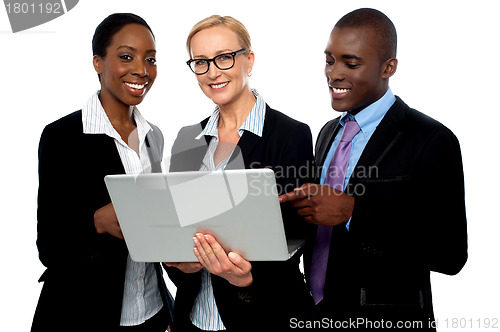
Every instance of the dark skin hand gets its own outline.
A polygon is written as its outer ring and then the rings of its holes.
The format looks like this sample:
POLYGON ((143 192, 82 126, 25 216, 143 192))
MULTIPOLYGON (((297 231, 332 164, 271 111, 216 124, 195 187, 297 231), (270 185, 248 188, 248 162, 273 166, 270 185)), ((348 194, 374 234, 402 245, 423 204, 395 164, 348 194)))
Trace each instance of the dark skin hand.
POLYGON ((291 192, 279 196, 280 203, 290 202, 293 207, 297 209, 297 213, 304 218, 306 222, 317 225, 336 226, 347 222, 352 215, 355 198, 348 195, 343 192, 326 185, 313 184, 309 183, 297 188, 291 192))
POLYGON ((110 203, 97 210, 94 215, 94 223, 97 233, 101 234, 105 234, 107 233, 117 238, 124 239, 121 229, 119 225, 117 217, 112 203, 110 203))

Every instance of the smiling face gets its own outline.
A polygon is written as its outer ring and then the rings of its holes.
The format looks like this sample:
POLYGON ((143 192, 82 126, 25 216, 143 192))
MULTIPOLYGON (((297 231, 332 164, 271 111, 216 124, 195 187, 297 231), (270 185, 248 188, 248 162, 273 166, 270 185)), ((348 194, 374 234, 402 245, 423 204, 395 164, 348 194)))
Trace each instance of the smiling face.
POLYGON ((106 49, 106 54, 104 57, 94 56, 94 67, 97 73, 100 74, 101 90, 99 97, 104 109, 109 110, 117 108, 128 110, 129 106, 141 103, 147 93, 152 86, 157 75, 155 41, 149 30, 144 26, 137 24, 127 24, 113 36, 111 44, 106 49))
POLYGON ((387 90, 389 77, 393 75, 397 66, 396 58, 380 59, 376 41, 377 36, 373 30, 368 27, 359 28, 334 28, 330 36, 325 52, 326 57, 325 72, 331 96, 331 107, 340 112, 350 111, 354 115, 382 97, 387 90))
MULTIPOLYGON (((248 84, 247 74, 251 72, 254 60, 254 54, 251 52, 235 56, 235 63, 233 67, 227 70, 221 70, 215 66, 213 62, 210 62, 209 69, 207 73, 200 75, 196 75, 198 83, 204 94, 220 107, 228 106, 237 103, 242 100, 244 95, 250 91, 248 84)), ((215 26, 198 32, 191 38, 191 55, 192 59, 210 59, 220 54, 234 52, 243 48, 236 33, 228 28, 221 26, 215 26)))

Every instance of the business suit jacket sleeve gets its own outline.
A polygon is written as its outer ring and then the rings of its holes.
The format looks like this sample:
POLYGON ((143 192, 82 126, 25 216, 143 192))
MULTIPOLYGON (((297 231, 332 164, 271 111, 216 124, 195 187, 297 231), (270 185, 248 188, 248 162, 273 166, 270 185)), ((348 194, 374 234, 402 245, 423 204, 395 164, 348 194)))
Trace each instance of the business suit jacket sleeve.
MULTIPOLYGON (((33 331, 46 330, 48 325, 57 330, 59 326, 70 326, 76 324, 83 328, 108 331, 119 325, 128 252, 124 241, 107 234, 97 234, 93 217, 96 210, 111 202, 104 180, 105 176, 111 174, 123 174, 125 171, 113 139, 103 134, 83 134, 82 111, 77 111, 46 126, 40 138, 39 151, 38 230, 37 244, 40 260, 47 268, 40 280, 44 283, 33 322, 33 331), (90 317, 82 321, 81 317, 90 317)), ((149 133, 147 147, 153 170, 160 171, 160 167, 163 145, 163 137, 160 130, 152 124, 153 132, 149 133)), ((161 275, 157 274, 161 293, 167 305, 171 306, 171 300, 161 275)))
POLYGON ((124 241, 105 234, 97 234, 94 225, 93 216, 96 210, 109 203, 110 199, 103 180, 105 175, 125 173, 113 140, 104 135, 83 135, 81 111, 71 114, 47 126, 42 133, 39 146, 39 175, 37 241, 40 260, 47 268, 40 279, 44 283, 33 322, 33 331, 46 330, 47 326, 57 327, 78 323, 79 318, 91 315, 92 319, 81 322, 81 327, 91 325, 105 329, 119 324, 120 319, 126 261, 128 252, 124 241))
POLYGON ((463 169, 459 142, 453 133, 445 127, 435 133, 424 150, 417 166, 421 170, 416 177, 416 182, 420 184, 418 194, 422 199, 422 205, 419 210, 423 225, 425 225, 428 242, 420 246, 425 255, 425 264, 430 270, 451 275, 458 273, 464 265, 467 259, 467 239, 463 169))
POLYGON ((104 175, 124 173, 114 142, 103 135, 83 135, 81 127, 81 111, 70 115, 46 127, 41 136, 39 147, 38 233, 37 244, 41 261, 45 266, 54 268, 64 265, 73 266, 77 263, 90 263, 117 252, 126 253, 126 248, 122 240, 96 233, 93 219, 94 211, 111 202, 103 181, 104 175))
MULTIPOLYGON (((384 146, 386 154, 381 156, 374 176, 361 183, 365 191, 361 194, 352 191, 356 199, 351 224, 350 232, 358 244, 361 255, 386 258, 390 261, 397 259, 409 268, 453 274, 459 273, 467 259, 467 239, 463 171, 459 143, 454 134, 447 128, 438 122, 404 105, 390 110, 380 125, 382 132, 375 132, 371 140, 381 141, 389 137, 390 144, 384 146), (398 120, 402 113, 403 119, 398 120)), ((365 150, 371 149, 378 144, 369 142, 365 150)), ((363 165, 364 160, 362 155, 359 162, 363 165)), ((403 104, 398 100, 395 105, 403 104)))
MULTIPOLYGON (((281 153, 281 165, 275 172, 279 195, 290 192, 299 187, 314 180, 314 159, 312 151, 312 137, 310 129, 306 124, 300 123, 290 133, 281 153)), ((292 208, 289 203, 282 204, 282 212, 287 238, 304 238, 304 232, 308 229, 308 225, 303 218, 298 215, 296 209, 292 208)))
MULTIPOLYGON (((281 262, 252 262, 253 267, 252 271, 254 279, 253 289, 254 305, 262 322, 269 322, 269 327, 273 327, 276 331, 287 330, 291 318, 302 317, 312 306, 312 299, 305 285, 303 276, 298 269, 301 252, 288 260, 281 262)), ((311 181, 313 169, 312 138, 311 132, 307 124, 299 123, 292 128, 284 128, 286 140, 280 144, 274 152, 277 159, 275 170, 276 180, 279 194, 283 194, 311 181)), ((289 204, 285 203, 281 206, 284 225, 287 239, 304 238, 310 227, 289 204)))

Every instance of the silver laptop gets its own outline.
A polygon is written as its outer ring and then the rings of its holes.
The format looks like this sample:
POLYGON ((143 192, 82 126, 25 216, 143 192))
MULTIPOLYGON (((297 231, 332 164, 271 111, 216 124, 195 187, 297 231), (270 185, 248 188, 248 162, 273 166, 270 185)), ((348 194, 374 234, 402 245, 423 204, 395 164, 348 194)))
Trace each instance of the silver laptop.
POLYGON ((131 258, 139 262, 180 262, 197 261, 193 251, 194 244, 192 238, 198 231, 212 234, 227 252, 234 251, 251 261, 263 261, 286 260, 296 253, 303 243, 303 239, 286 240, 276 186, 274 172, 269 169, 252 169, 250 170, 233 170, 210 172, 181 172, 162 174, 120 175, 107 175, 105 179, 131 258))

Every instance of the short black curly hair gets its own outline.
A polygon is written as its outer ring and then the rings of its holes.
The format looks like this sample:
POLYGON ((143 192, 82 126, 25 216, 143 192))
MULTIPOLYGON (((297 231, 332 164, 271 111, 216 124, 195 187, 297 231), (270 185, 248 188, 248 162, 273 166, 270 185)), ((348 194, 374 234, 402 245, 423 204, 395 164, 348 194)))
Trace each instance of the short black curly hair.
POLYGON ((396 29, 392 21, 383 13, 375 9, 369 8, 362 8, 353 11, 343 16, 337 23, 334 28, 361 28, 368 27, 374 30, 375 33, 378 38, 377 42, 377 46, 379 50, 379 56, 383 62, 392 57, 396 57, 397 49, 397 36, 396 29))

